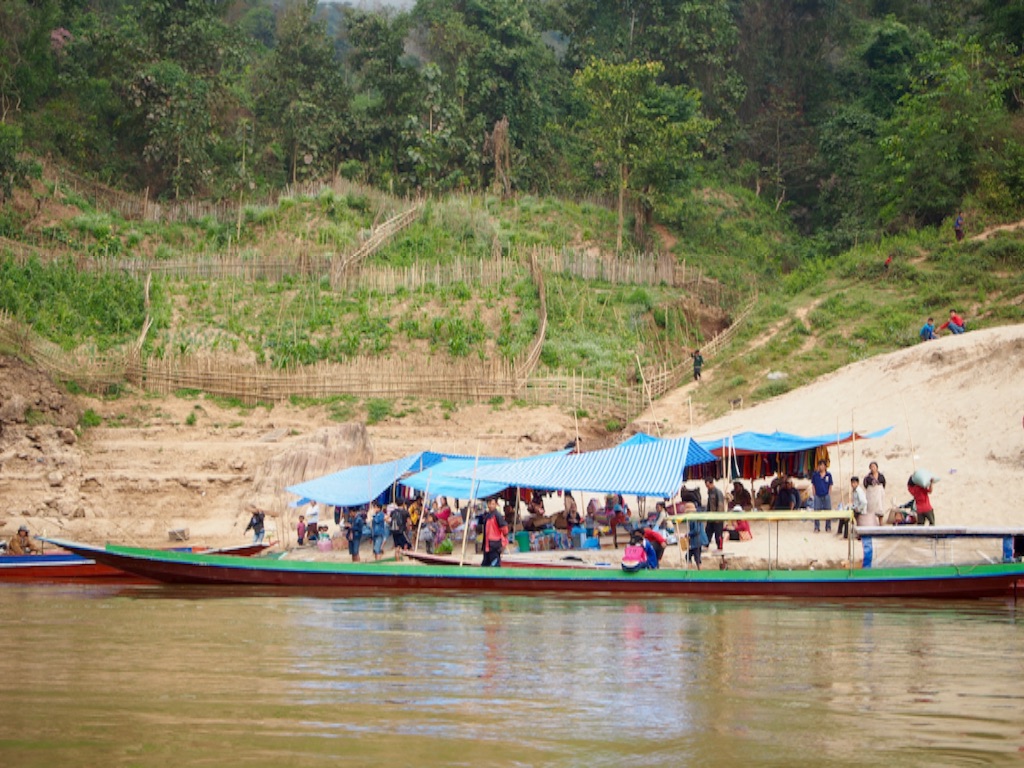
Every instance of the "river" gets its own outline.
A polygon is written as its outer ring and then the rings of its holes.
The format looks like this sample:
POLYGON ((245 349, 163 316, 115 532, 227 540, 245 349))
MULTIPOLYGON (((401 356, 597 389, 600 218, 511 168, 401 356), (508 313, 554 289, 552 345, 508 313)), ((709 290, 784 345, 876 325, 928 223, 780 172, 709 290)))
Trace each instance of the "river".
POLYGON ((1024 630, 1021 605, 1003 601, 948 604, 829 604, 777 601, 474 596, 303 596, 202 588, 2 585, 0 589, 0 632, 4 670, 0 676, 0 763, 6 766, 479 766, 916 766, 1024 764, 1024 630))

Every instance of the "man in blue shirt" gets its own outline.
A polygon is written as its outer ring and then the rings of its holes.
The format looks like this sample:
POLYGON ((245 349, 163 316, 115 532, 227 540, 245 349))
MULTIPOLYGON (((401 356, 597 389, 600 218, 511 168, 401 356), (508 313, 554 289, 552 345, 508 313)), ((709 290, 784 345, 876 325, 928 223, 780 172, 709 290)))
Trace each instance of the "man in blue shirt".
MULTIPOLYGON (((814 493, 814 501, 813 510, 818 511, 832 510, 830 491, 833 484, 832 474, 827 469, 827 464, 825 460, 819 460, 817 471, 811 477, 814 493)), ((814 532, 820 532, 820 519, 814 519, 814 532)), ((831 519, 826 519, 826 532, 831 532, 831 519)))

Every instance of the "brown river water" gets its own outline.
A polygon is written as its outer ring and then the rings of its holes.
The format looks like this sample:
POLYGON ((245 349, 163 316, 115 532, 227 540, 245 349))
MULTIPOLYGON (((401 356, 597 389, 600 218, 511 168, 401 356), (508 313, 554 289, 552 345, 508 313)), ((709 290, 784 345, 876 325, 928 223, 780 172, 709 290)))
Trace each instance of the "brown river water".
POLYGON ((448 596, 303 596, 204 588, 1 585, 0 590, 0 766, 587 766, 941 766, 990 765, 1024 766, 1024 602, 990 601, 956 604, 827 604, 785 601, 448 596))

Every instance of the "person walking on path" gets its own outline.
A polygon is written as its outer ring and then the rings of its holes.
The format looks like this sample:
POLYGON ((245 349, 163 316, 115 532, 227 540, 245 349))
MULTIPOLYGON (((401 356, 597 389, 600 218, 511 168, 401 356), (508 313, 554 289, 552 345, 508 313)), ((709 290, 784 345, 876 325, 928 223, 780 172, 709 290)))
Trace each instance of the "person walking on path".
MULTIPOLYGON (((818 468, 811 478, 814 491, 813 511, 825 511, 832 510, 830 491, 833 484, 833 478, 827 467, 826 460, 819 460, 818 468)), ((820 520, 816 518, 814 522, 814 532, 820 532, 820 520)), ((826 519, 826 532, 831 532, 831 519, 826 519)))
POLYGON ((964 239, 964 215, 962 211, 959 211, 954 223, 954 230, 957 243, 960 242, 964 239))
POLYGON ((695 349, 691 356, 693 359, 693 376, 695 382, 701 380, 701 372, 704 361, 699 349, 695 349))

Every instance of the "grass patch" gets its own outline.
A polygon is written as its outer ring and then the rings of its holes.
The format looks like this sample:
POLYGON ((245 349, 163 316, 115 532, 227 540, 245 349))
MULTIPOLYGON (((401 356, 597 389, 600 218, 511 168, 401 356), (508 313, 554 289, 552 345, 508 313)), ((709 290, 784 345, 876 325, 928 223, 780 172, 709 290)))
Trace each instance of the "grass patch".
POLYGON ((377 424, 392 415, 393 404, 390 400, 379 398, 371 398, 366 401, 365 406, 367 417, 366 423, 369 425, 377 424))

